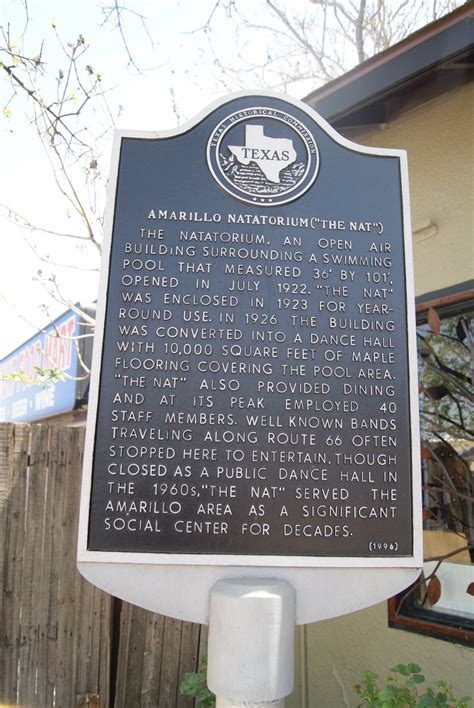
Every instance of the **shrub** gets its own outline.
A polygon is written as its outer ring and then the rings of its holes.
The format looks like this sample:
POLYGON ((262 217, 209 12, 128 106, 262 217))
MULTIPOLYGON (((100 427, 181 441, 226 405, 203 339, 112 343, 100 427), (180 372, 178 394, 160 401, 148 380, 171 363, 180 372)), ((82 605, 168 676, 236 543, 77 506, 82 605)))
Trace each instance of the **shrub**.
POLYGON ((379 682, 379 675, 368 669, 364 670, 361 683, 354 686, 354 690, 364 701, 358 706, 368 706, 372 708, 408 708, 412 706, 426 708, 430 707, 453 708, 469 708, 471 699, 468 695, 458 699, 453 695, 452 686, 441 680, 435 683, 435 688, 422 686, 425 680, 420 668, 417 664, 411 663, 406 665, 399 664, 391 669, 390 673, 382 683, 379 682))
POLYGON ((206 708, 215 708, 216 702, 215 694, 211 692, 207 686, 207 657, 203 657, 199 667, 198 672, 192 672, 186 673, 184 679, 180 685, 180 691, 182 695, 193 696, 196 700, 199 707, 206 708))

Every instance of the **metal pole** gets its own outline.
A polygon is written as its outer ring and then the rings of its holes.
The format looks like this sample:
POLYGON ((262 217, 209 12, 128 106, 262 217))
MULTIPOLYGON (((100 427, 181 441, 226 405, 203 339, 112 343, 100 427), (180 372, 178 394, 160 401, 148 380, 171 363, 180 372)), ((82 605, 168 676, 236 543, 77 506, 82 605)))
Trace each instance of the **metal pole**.
POLYGON ((238 708, 243 705, 247 708, 283 708, 285 696, 293 691, 294 673, 294 643, 296 612, 295 589, 287 581, 262 578, 228 578, 217 582, 211 589, 210 598, 208 660, 208 686, 217 695, 216 708, 238 708))

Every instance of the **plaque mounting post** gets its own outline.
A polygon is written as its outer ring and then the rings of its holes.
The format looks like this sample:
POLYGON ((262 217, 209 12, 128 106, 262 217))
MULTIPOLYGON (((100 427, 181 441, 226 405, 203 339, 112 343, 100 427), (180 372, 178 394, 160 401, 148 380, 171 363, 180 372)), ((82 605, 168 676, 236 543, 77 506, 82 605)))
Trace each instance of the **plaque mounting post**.
POLYGON ((294 677, 294 640, 296 616, 296 594, 294 588, 284 580, 261 578, 226 578, 215 583, 210 592, 208 667, 208 686, 217 695, 217 708, 236 708, 242 705, 256 707, 283 708, 285 696, 292 692, 294 677))

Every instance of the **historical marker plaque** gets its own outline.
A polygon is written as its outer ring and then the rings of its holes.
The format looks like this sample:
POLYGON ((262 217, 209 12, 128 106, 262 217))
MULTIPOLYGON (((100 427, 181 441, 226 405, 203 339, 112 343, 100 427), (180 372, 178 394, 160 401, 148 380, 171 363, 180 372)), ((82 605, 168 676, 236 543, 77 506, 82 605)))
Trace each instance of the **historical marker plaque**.
POLYGON ((170 134, 121 133, 116 140, 114 198, 111 204, 98 327, 81 527, 83 560, 121 554, 126 563, 136 558, 155 563, 280 566, 361 565, 414 566, 414 498, 418 488, 415 362, 410 334, 412 295, 405 158, 402 152, 361 147, 343 139, 306 106, 266 94, 230 97, 183 131, 170 134))

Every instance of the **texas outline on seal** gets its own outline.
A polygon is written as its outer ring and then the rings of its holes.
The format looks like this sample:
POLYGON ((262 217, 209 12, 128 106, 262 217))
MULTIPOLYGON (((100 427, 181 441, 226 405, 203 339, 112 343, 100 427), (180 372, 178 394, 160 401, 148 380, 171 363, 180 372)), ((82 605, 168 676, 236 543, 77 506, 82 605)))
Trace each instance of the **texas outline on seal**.
POLYGON ((275 206, 295 200, 307 191, 316 178, 319 167, 319 153, 314 138, 304 124, 293 116, 283 111, 267 107, 252 107, 230 114, 216 126, 209 139, 207 149, 208 166, 216 182, 228 193, 242 201, 263 206, 275 206))
POLYGON ((267 178, 273 182, 280 183, 280 174, 281 170, 293 163, 296 159, 296 153, 291 139, 267 137, 264 133, 264 125, 245 125, 245 146, 238 146, 228 145, 229 149, 239 162, 247 166, 251 161, 255 162, 267 178))

